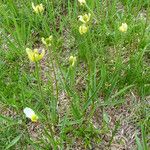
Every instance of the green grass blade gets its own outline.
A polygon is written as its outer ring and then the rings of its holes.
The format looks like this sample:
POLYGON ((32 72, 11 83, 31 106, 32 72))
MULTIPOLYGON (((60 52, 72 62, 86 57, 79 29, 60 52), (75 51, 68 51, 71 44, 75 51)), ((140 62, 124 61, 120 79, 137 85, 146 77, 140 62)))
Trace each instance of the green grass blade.
POLYGON ((147 142, 146 138, 147 140, 146 136, 147 138, 146 133, 146 131, 144 125, 142 125, 141 128, 142 134, 142 138, 143 146, 144 150, 148 150, 147 142))
POLYGON ((122 94, 129 89, 135 85, 130 85, 122 89, 111 97, 110 100, 113 99, 122 94))
POLYGON ((7 146, 5 149, 6 150, 10 148, 16 144, 20 139, 22 136, 22 134, 19 135, 12 140, 7 146))
POLYGON ((135 138, 138 150, 144 150, 140 141, 139 137, 137 135, 136 133, 135 138))

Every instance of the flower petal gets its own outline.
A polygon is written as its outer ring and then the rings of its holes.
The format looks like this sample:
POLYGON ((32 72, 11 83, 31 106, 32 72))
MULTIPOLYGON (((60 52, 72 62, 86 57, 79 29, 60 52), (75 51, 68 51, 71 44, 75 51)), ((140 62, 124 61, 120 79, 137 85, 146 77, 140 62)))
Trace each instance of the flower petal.
POLYGON ((32 3, 32 7, 35 11, 35 6, 33 2, 32 3))
POLYGON ((35 61, 34 56, 34 54, 32 50, 28 48, 26 48, 26 50, 29 60, 33 62, 35 61))
POLYGON ((43 37, 42 36, 41 40, 44 45, 46 45, 45 38, 43 37))
POLYGON ((30 108, 26 107, 23 111, 25 113, 26 117, 31 119, 31 117, 35 115, 35 112, 30 108))

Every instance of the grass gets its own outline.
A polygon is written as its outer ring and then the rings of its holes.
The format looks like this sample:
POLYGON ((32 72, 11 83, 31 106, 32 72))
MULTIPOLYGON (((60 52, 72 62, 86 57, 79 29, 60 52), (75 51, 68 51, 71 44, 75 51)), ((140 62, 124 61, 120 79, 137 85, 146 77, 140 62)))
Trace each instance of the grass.
POLYGON ((0 127, 0 148, 3 149, 93 149, 109 149, 114 148, 119 149, 116 145, 125 149, 132 149, 147 150, 150 143, 148 138, 150 131, 149 125, 150 109, 149 101, 150 99, 150 41, 150 8, 148 0, 131 0, 97 1, 93 1, 87 0, 87 6, 80 6, 79 2, 71 0, 66 1, 56 0, 38 0, 32 1, 14 0, 0 0, 0 85, 0 127), (45 49, 46 53, 43 59, 36 63, 29 61, 25 48, 32 48, 45 49), (83 24, 78 20, 78 16, 86 13, 91 13, 91 18, 88 24, 89 27, 88 32, 82 35, 79 32, 79 26, 83 24), (26 106, 33 109, 39 118, 36 123, 32 123, 31 120, 26 118, 23 110, 26 106), (44 7, 44 13, 35 14, 31 5, 33 1, 35 5, 42 3, 44 7), (46 48, 41 41, 42 37, 48 38, 51 34, 53 36, 52 45, 46 48), (118 30, 122 23, 126 22, 128 26, 127 32, 123 33, 118 30), (69 56, 75 56, 77 60, 73 67, 69 62, 69 56))

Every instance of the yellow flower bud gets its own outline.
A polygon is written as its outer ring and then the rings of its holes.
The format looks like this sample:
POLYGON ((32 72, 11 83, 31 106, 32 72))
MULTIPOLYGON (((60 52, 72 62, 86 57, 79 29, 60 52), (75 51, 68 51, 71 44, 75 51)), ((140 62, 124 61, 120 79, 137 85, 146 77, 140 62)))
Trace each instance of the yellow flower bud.
POLYGON ((33 7, 34 12, 38 14, 39 13, 43 13, 44 11, 44 9, 43 4, 40 4, 35 6, 33 2, 32 5, 32 9, 33 7))
POLYGON ((47 47, 51 46, 52 41, 53 37, 51 36, 47 37, 49 38, 43 38, 42 36, 41 40, 43 44, 47 47))
POLYGON ((77 1, 81 4, 79 5, 85 5, 86 4, 86 0, 79 0, 77 1))
POLYGON ((84 24, 82 24, 79 28, 79 32, 81 35, 86 33, 88 31, 88 27, 84 24))
POLYGON ((81 15, 77 16, 79 17, 79 21, 84 22, 82 23, 86 23, 89 22, 91 15, 90 13, 83 15, 81 15))
POLYGON ((73 67, 75 65, 76 61, 76 57, 72 56, 70 56, 69 61, 71 66, 73 67))
POLYGON ((126 32, 128 28, 128 25, 125 23, 121 23, 123 24, 119 27, 119 31, 122 32, 126 32))

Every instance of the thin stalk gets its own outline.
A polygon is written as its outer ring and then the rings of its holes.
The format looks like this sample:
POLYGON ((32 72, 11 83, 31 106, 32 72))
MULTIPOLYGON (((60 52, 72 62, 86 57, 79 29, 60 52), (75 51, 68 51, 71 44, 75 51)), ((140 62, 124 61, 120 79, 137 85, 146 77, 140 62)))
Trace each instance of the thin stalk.
POLYGON ((55 84, 56 90, 56 98, 58 102, 59 96, 58 84, 57 77, 55 67, 53 59, 54 59, 54 56, 52 51, 51 50, 50 48, 49 50, 49 54, 48 52, 49 56, 51 62, 54 75, 55 84))
MULTIPOLYGON (((47 106, 44 100, 44 98, 42 90, 42 86, 41 85, 42 81, 40 75, 40 67, 38 62, 36 62, 36 75, 38 83, 38 87, 40 92, 40 94, 43 106, 46 112, 47 108, 47 106)), ((52 129, 52 125, 48 123, 48 126, 51 134, 54 140, 54 132, 56 132, 52 129)), ((49 118, 46 114, 47 120, 49 118)))
POLYGON ((38 83, 38 87, 40 92, 41 99, 43 100, 44 99, 42 90, 41 83, 40 70, 39 63, 38 62, 34 63, 36 64, 36 75, 38 83))
POLYGON ((51 60, 53 70, 54 74, 55 83, 56 89, 56 96, 58 102, 59 96, 58 85, 56 73, 53 60, 51 60))
POLYGON ((39 90, 42 103, 43 106, 46 112, 47 108, 46 103, 45 103, 42 89, 41 83, 42 83, 40 71, 40 67, 38 62, 34 63, 36 64, 35 68, 36 66, 36 76, 38 83, 38 88, 39 90))

